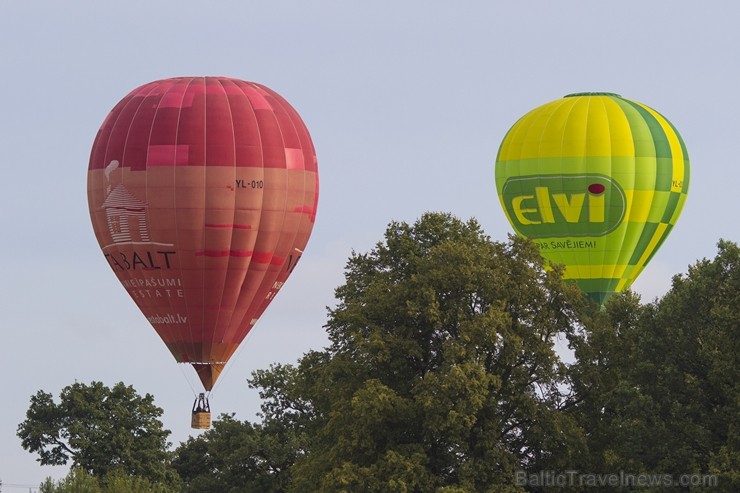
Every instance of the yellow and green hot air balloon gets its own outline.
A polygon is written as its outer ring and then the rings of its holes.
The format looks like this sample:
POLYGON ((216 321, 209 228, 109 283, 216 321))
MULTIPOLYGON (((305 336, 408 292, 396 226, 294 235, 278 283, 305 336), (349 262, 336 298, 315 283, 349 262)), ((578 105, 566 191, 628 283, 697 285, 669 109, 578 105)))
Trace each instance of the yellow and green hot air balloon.
POLYGON ((507 217, 518 234, 531 238, 549 262, 565 265, 565 278, 574 280, 593 299, 602 305, 612 293, 627 289, 648 263, 674 226, 686 200, 689 182, 689 158, 682 138, 667 119, 648 106, 610 93, 576 93, 541 106, 524 115, 509 131, 499 149, 495 171, 498 196, 507 217))

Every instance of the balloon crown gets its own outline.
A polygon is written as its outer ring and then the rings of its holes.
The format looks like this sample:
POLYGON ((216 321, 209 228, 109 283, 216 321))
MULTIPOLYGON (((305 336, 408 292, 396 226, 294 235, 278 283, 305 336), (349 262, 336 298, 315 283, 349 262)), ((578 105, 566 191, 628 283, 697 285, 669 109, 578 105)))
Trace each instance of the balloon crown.
POLYGON ((576 92, 578 93, 573 93, 565 95, 564 98, 572 97, 587 96, 609 96, 621 98, 622 96, 618 94, 609 92, 576 92))

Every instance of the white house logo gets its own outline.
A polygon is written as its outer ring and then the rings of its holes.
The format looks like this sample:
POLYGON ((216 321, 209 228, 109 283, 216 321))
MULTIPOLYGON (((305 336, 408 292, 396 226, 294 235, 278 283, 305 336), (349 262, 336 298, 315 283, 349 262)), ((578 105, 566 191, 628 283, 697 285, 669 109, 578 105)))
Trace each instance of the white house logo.
POLYGON ((123 185, 119 184, 112 188, 110 184, 110 174, 120 166, 118 160, 113 160, 104 170, 107 183, 106 197, 101 207, 105 210, 109 232, 114 243, 150 243, 149 231, 146 212, 147 204, 137 198, 123 185))
POLYGON ((109 193, 102 205, 105 211, 110 234, 114 243, 130 243, 134 242, 149 243, 150 240, 146 214, 146 204, 132 195, 123 185, 119 184, 109 193))

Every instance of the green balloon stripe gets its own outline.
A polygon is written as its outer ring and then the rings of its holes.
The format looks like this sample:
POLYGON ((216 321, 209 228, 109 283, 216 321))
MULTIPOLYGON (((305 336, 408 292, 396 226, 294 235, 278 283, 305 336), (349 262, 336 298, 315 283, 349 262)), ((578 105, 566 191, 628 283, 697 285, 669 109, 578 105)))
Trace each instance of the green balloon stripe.
POLYGON ((630 130, 632 134, 632 143, 634 147, 634 155, 630 158, 641 158, 652 164, 658 155, 658 151, 651 126, 644 116, 644 109, 622 98, 612 98, 619 106, 622 110, 629 123, 630 130))
POLYGON ((628 264, 633 265, 637 265, 639 261, 643 256, 649 245, 652 241, 660 224, 661 223, 644 223, 643 228, 633 252, 629 259, 628 264))
MULTIPOLYGON (((653 142, 654 152, 651 156, 657 158, 665 158, 672 159, 672 155, 670 145, 667 137, 661 125, 655 117, 642 106, 632 101, 624 99, 619 99, 618 103, 624 110, 624 105, 628 105, 635 109, 644 123, 647 125, 650 133, 650 138, 653 142)), ((624 112, 629 116, 631 112, 624 112)), ((634 121, 630 120, 631 126, 634 121)))
MULTIPOLYGON (((677 139, 680 145, 684 162, 689 162, 689 155, 684 141, 680 134, 673 124, 666 118, 661 114, 666 123, 670 128, 674 137, 677 139)), ((688 173, 688 166, 686 170, 687 175, 688 173)), ((685 189, 684 192, 688 192, 688 189, 685 189)))
POLYGON ((682 196, 682 193, 672 192, 669 196, 668 202, 665 206, 665 211, 661 219, 661 222, 671 224, 675 216, 675 213, 679 205, 680 200, 682 196))
POLYGON ((671 159, 659 158, 656 161, 657 170, 656 175, 655 190, 660 190, 669 191, 672 189, 673 175, 673 163, 671 159))
POLYGON ((617 286, 620 280, 616 279, 603 278, 601 279, 577 280, 576 282, 580 289, 588 294, 589 298, 599 304, 603 305, 611 294, 617 293, 617 286))
POLYGON ((687 194, 682 192, 679 196, 678 203, 672 217, 669 222, 670 225, 675 225, 682 211, 688 196, 687 194))
POLYGON ((657 241, 656 245, 651 252, 647 258, 644 263, 645 265, 650 262, 668 236, 674 225, 668 224, 665 229, 659 240, 657 241))

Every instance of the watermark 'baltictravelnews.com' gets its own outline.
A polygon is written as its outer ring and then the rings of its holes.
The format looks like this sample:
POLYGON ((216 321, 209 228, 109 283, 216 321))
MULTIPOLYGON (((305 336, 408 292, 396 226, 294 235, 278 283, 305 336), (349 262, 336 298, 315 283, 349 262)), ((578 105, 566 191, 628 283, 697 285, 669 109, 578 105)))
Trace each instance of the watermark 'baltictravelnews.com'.
POLYGON ((679 486, 718 486, 718 476, 711 474, 684 474, 676 476, 672 474, 627 473, 623 471, 616 473, 604 473, 598 474, 569 470, 567 471, 541 471, 537 473, 529 473, 525 471, 516 471, 515 476, 515 485, 520 486, 548 486, 571 487, 579 486, 586 487, 645 487, 656 486, 660 487, 679 486))

